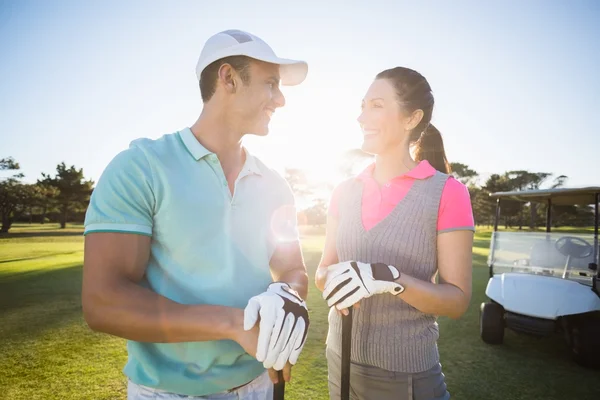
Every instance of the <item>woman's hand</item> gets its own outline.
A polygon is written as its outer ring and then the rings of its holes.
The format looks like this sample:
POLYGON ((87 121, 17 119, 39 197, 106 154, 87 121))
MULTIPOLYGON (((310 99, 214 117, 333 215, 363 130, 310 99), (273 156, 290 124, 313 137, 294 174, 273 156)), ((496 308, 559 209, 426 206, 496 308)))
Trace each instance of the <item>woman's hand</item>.
MULTIPOLYGON (((347 316, 349 313, 348 308, 345 308, 341 310, 339 310, 336 308, 334 308, 338 314, 338 315, 343 316, 347 316)), ((353 309, 356 310, 360 308, 360 302, 358 302, 353 305, 352 306, 353 309)))
POLYGON ((393 295, 398 295, 404 291, 404 287, 395 281, 400 277, 400 273, 396 267, 380 263, 365 263, 354 261, 346 261, 328 267, 328 272, 323 297, 327 301, 329 308, 334 306, 339 310, 343 310, 357 303, 364 298, 367 298, 377 294, 389 293, 393 295))

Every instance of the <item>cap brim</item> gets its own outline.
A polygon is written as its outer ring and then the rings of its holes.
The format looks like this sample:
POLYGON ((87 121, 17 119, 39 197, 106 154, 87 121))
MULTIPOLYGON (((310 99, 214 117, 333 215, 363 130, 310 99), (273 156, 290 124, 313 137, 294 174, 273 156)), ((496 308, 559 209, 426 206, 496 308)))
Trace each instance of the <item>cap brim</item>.
POLYGON ((306 78, 308 71, 308 65, 305 61, 295 60, 274 57, 272 58, 266 57, 259 59, 262 61, 280 65, 280 72, 281 84, 285 86, 293 86, 301 84, 306 78))

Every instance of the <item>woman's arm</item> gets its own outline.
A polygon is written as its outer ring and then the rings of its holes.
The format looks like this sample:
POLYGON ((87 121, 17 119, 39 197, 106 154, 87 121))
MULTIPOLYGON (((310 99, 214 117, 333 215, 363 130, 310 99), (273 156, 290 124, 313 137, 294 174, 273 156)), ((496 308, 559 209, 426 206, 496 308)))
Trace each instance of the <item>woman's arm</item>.
MULTIPOLYGON (((466 230, 438 233, 437 242, 439 283, 424 281, 402 273, 397 282, 405 287, 405 291, 398 296, 406 302, 422 312, 440 316, 447 316, 454 319, 459 318, 468 308, 471 297, 473 232, 466 230)), ((327 220, 326 237, 323 253, 315 275, 315 284, 322 293, 326 282, 328 266, 339 263, 337 254, 336 241, 338 222, 336 218, 330 215, 327 220)), ((398 265, 399 270, 403 269, 398 265)))
POLYGON ((468 308, 470 302, 472 290, 472 258, 473 232, 465 230, 441 233, 437 236, 437 242, 439 283, 423 281, 402 273, 397 282, 405 287, 405 291, 398 296, 421 312, 441 316, 445 316, 456 319, 463 315, 468 308))
MULTIPOLYGON (((439 278, 439 283, 424 281, 402 273, 396 282, 405 287, 404 292, 398 295, 403 300, 417 309, 425 313, 458 319, 467 309, 471 298, 473 230, 451 230, 437 234, 437 263, 439 278)), ((323 292, 327 278, 329 266, 339 263, 337 254, 336 241, 338 230, 338 220, 335 212, 337 204, 334 192, 331 208, 334 212, 328 214, 325 244, 323 254, 316 272, 315 283, 318 289, 323 292)), ((452 215, 444 229, 449 229, 455 226, 473 226, 468 191, 458 192, 460 199, 452 198, 450 202, 451 208, 445 207, 446 211, 452 215), (461 211, 465 218, 455 218, 461 211), (464 207, 457 207, 460 203, 464 207)), ((402 266, 398 265, 398 270, 402 271, 402 266)), ((355 307, 360 304, 356 302, 355 307)), ((343 313, 347 313, 344 308, 343 313)))

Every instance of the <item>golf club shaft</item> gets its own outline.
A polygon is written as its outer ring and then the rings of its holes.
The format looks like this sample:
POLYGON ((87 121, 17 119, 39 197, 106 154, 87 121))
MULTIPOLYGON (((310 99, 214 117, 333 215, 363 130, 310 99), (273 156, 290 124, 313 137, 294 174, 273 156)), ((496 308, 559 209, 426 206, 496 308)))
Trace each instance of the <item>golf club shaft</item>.
POLYGON ((348 310, 349 314, 346 316, 342 316, 342 331, 341 378, 341 400, 349 400, 350 388, 350 370, 351 342, 353 310, 351 306, 348 310))
POLYGON ((278 371, 278 383, 274 385, 273 400, 284 400, 285 392, 285 382, 283 377, 283 373, 282 371, 278 371))

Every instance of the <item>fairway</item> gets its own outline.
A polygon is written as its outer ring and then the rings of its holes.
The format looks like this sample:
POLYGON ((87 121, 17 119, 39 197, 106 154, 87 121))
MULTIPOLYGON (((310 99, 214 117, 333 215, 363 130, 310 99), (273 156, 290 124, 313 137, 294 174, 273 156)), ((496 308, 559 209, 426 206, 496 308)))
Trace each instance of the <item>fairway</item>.
MULTIPOLYGON (((121 371, 127 358, 124 340, 91 332, 82 319, 80 298, 83 251, 82 226, 68 226, 66 230, 58 230, 56 225, 16 225, 9 236, 0 236, 0 399, 14 400, 27 399, 126 399, 126 380, 121 371)), ((485 266, 490 234, 488 229, 477 234, 474 250, 473 299, 467 314, 459 320, 439 319, 441 337, 439 343, 442 362, 452 399, 495 400, 524 399, 600 399, 599 372, 586 370, 573 363, 561 337, 538 339, 523 336, 507 331, 504 345, 496 347, 487 346, 480 340, 478 322, 479 305, 485 298, 484 292, 488 272, 485 266)), ((307 344, 298 364, 293 371, 293 381, 287 385, 286 398, 307 400, 327 399, 327 372, 324 354, 327 329, 327 309, 312 281, 323 243, 323 235, 318 231, 304 234, 303 246, 311 280, 308 304, 311 315, 311 328, 307 344)))

